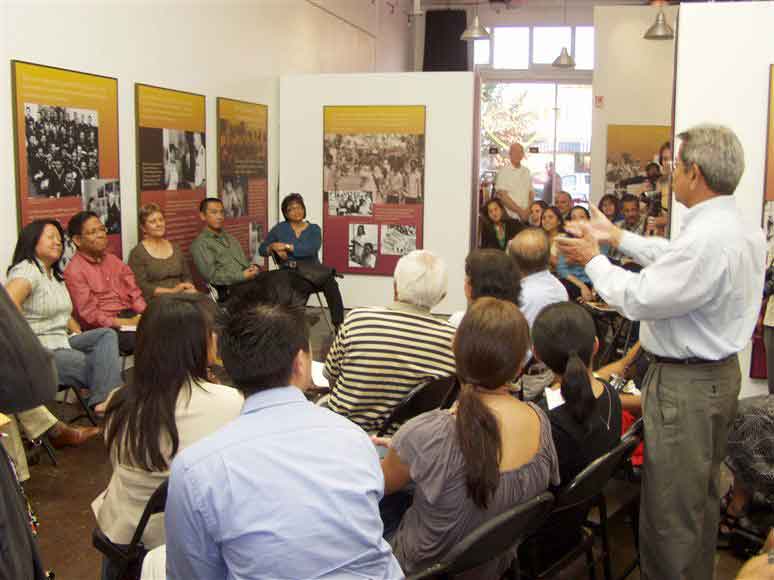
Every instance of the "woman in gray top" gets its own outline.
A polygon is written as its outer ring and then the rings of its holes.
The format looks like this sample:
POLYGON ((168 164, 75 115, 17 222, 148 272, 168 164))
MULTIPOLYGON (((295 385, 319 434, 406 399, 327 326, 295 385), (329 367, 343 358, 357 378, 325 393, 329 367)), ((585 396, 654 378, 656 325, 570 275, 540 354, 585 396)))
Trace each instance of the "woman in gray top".
MULTIPOLYGON (((508 383, 517 373, 529 346, 528 323, 514 304, 493 298, 480 298, 469 308, 457 331, 454 348, 457 371, 463 386, 456 411, 437 410, 418 416, 401 427, 391 441, 375 440, 376 444, 388 444, 390 448, 382 463, 385 480, 385 494, 397 493, 413 481, 415 488, 413 500, 390 542, 405 573, 410 575, 439 559, 473 530, 505 510, 527 501, 559 482, 558 464, 548 418, 536 405, 519 401, 509 392, 508 383)), ((470 579, 500 577, 515 555, 515 550, 462 576, 470 579)))
POLYGON ((143 205, 139 212, 139 223, 145 238, 130 252, 128 263, 143 294, 146 302, 159 295, 186 292, 193 293, 197 291, 193 284, 190 268, 180 248, 165 238, 166 230, 165 218, 160 207, 154 203, 143 205))

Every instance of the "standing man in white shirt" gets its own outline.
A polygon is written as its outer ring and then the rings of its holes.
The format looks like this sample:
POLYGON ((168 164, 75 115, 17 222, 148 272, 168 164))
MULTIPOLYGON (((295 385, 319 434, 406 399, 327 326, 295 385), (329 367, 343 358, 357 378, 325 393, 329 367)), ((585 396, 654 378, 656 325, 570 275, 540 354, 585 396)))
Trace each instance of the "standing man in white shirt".
POLYGON ((502 202, 511 217, 527 224, 529 215, 529 209, 535 197, 531 182, 531 175, 529 169, 521 164, 524 157, 524 150, 521 144, 515 143, 510 146, 509 153, 511 164, 500 169, 497 174, 495 182, 496 195, 502 202))
POLYGON ((583 237, 561 239, 558 246, 571 260, 583 264, 598 293, 627 318, 642 321, 640 338, 644 349, 654 358, 644 381, 643 403, 646 441, 640 516, 640 549, 642 578, 648 580, 712 580, 719 519, 719 467, 726 454, 728 430, 736 412, 741 379, 737 353, 749 343, 757 317, 763 285, 766 247, 762 231, 745 227, 732 196, 745 169, 742 145, 732 130, 716 125, 700 125, 677 135, 682 142, 672 177, 676 199, 688 208, 679 237, 671 241, 658 237, 642 237, 613 226, 595 207, 591 224, 568 227, 572 233, 583 237), (635 274, 614 266, 599 251, 599 242, 609 242, 646 267, 635 274))

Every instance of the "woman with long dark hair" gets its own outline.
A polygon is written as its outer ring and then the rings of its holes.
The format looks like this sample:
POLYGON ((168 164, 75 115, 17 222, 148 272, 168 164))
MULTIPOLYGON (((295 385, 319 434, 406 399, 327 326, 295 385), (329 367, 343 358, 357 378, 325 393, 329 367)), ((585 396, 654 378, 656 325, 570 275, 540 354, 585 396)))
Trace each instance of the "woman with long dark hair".
POLYGON ((614 223, 623 219, 620 209, 620 203, 618 197, 613 194, 609 193, 604 195, 603 195, 598 204, 598 209, 613 223, 614 223))
MULTIPOLYGON (((128 544, 148 500, 156 488, 167 478, 171 462, 178 452, 218 429, 239 415, 243 402, 243 396, 233 388, 207 382, 207 366, 216 359, 214 320, 211 302, 202 295, 188 294, 163 295, 151 302, 137 328, 134 375, 131 383, 113 394, 107 406, 105 437, 114 472, 107 488, 92 504, 100 529, 116 544, 128 544)), ((163 518, 153 518, 145 532, 143 542, 147 549, 164 543, 163 518)), ((106 559, 103 566, 103 580, 115 579, 115 571, 106 559)))
MULTIPOLYGON (((308 295, 322 289, 329 308, 333 324, 337 329, 344 317, 343 300, 334 274, 330 273, 321 285, 311 282, 305 277, 303 264, 320 265, 318 254, 322 243, 320 226, 306 221, 306 208, 302 195, 292 192, 281 201, 281 211, 285 221, 276 224, 269 232, 259 248, 260 255, 265 256, 273 254, 281 267, 291 267, 295 263, 297 267, 296 287, 298 291, 303 291, 308 295)), ((314 278, 318 278, 319 274, 315 271, 314 278)), ((355 208, 351 213, 357 213, 355 208)), ((314 265, 309 267, 316 270, 314 265)))
POLYGON ((482 213, 481 243, 480 248, 485 249, 494 249, 505 250, 509 241, 525 227, 521 222, 510 217, 505 208, 501 200, 492 197, 484 206, 482 213))
MULTIPOLYGON (((527 321, 513 303, 487 297, 477 300, 467 311, 456 333, 454 355, 462 388, 456 411, 436 410, 421 415, 404 424, 391 440, 376 440, 376 444, 388 444, 390 448, 382 463, 385 480, 385 495, 401 491, 413 480, 415 487, 413 501, 394 532, 387 521, 385 532, 404 571, 410 574, 443 556, 469 532, 503 511, 528 500, 559 482, 556 456, 551 437, 549 420, 537 406, 519 401, 510 393, 508 384, 517 374, 529 346, 529 329, 527 321)), ((466 574, 465 578, 499 578, 514 554, 507 554, 466 574)))

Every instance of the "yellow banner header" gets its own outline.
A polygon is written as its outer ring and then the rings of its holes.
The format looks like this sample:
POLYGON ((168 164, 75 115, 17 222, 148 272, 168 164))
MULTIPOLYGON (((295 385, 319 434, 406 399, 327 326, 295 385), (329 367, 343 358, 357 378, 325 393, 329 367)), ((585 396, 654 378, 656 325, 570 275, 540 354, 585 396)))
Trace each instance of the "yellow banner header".
POLYGON ((324 133, 331 134, 424 134, 425 130, 425 106, 329 106, 324 108, 324 133))
POLYGON ((171 129, 186 131, 204 132, 206 123, 205 110, 205 96, 145 85, 137 84, 136 89, 138 122, 140 127, 171 129))
POLYGON ((233 123, 243 122, 249 127, 254 129, 267 130, 268 105, 257 104, 220 97, 218 99, 218 118, 227 120, 233 123))

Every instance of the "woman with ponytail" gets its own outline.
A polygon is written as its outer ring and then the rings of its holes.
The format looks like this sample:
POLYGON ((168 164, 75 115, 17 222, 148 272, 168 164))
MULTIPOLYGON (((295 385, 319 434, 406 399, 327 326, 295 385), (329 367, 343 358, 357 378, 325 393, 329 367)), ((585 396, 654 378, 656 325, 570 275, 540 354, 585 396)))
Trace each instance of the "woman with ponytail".
MULTIPOLYGON (((394 532, 388 524, 385 533, 405 573, 411 574, 441 557, 473 530, 489 519, 532 498, 558 482, 557 458, 551 437, 549 420, 537 406, 519 401, 509 393, 508 383, 517 375, 529 345, 529 328, 526 320, 513 303, 488 297, 478 299, 467 311, 456 333, 454 351, 458 377, 463 385, 456 411, 438 410, 420 415, 402 426, 391 441, 375 441, 390 447, 382 463, 386 495, 403 490, 413 482, 413 501, 394 532)), ((498 578, 509 564, 512 553, 464 574, 461 578, 498 578)))
POLYGON ((592 317, 582 306, 569 302, 552 304, 541 311, 534 322, 532 331, 534 355, 555 374, 554 389, 559 388, 564 403, 550 411, 553 438, 558 455, 562 485, 566 485, 592 461, 613 448, 620 441, 622 409, 619 395, 612 387, 595 377, 592 372, 592 362, 599 346, 592 317))
MULTIPOLYGON (((582 306, 571 302, 562 302, 546 306, 536 317, 532 330, 534 356, 544 363, 555 375, 555 381, 551 388, 560 390, 563 403, 549 412, 554 443, 557 452, 562 486, 566 486, 591 462, 613 448, 620 440, 622 411, 620 398, 613 388, 593 375, 591 369, 598 342, 592 317, 582 306)), ((534 575, 556 562, 579 542, 582 526, 589 508, 588 503, 552 516, 538 532, 524 542, 519 551, 521 567, 534 575)))

